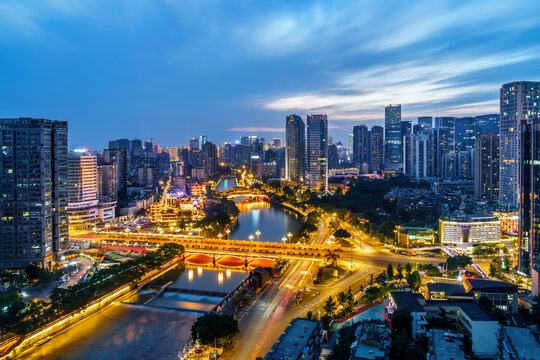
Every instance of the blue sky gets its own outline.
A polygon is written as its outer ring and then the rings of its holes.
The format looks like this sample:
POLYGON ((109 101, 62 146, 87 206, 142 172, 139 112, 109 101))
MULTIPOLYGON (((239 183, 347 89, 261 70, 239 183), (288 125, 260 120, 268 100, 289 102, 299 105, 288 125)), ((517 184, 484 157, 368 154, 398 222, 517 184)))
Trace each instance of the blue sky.
POLYGON ((540 2, 526 1, 231 1, 185 0, 181 1, 97 0, 82 1, 38 0, 16 1, 0 1, 0 117, 29 116, 68 120, 70 124, 70 145, 103 149, 108 139, 125 138, 151 139, 163 146, 187 145, 187 138, 203 134, 216 144, 253 134, 269 138, 281 136, 286 114, 328 113, 331 136, 343 142, 355 124, 383 124, 385 103, 402 103, 403 119, 413 119, 422 115, 445 116, 473 115, 498 112, 498 91, 502 83, 517 80, 540 80, 540 2))

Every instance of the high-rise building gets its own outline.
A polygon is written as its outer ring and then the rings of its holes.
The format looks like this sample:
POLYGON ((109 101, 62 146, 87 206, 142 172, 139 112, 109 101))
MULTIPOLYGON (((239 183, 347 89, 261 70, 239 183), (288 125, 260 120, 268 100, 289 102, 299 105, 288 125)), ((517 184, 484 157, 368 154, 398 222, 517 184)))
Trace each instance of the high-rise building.
POLYGON ((474 120, 475 136, 478 136, 482 134, 490 134, 499 135, 500 131, 500 114, 488 114, 486 115, 482 115, 476 116, 474 120))
MULTIPOLYGON (((433 176, 439 177, 443 177, 445 172, 445 166, 448 170, 448 167, 443 164, 445 155, 454 154, 453 147, 453 137, 452 130, 444 126, 433 128, 431 131, 433 139, 433 176)), ((455 158, 449 158, 450 161, 455 158)))
POLYGON ((370 165, 369 167, 371 172, 381 172, 383 165, 384 143, 384 130, 382 126, 378 126, 374 125, 371 129, 369 133, 370 161, 370 165))
POLYGON ((305 181, 306 151, 305 125, 300 116, 298 116, 293 114, 286 117, 286 122, 285 129, 286 133, 285 146, 285 175, 287 180, 292 181, 305 181))
POLYGON ((199 138, 190 138, 189 141, 189 146, 190 150, 199 150, 199 138))
POLYGON ((454 136, 455 150, 456 152, 463 151, 469 151, 474 148, 475 132, 475 117, 463 117, 461 118, 456 118, 454 125, 454 136))
POLYGON ((112 149, 122 149, 129 150, 130 148, 130 141, 127 139, 118 139, 120 140, 109 141, 109 148, 112 149))
POLYGON ((95 224, 98 220, 98 178, 97 157, 86 150, 77 149, 70 152, 68 158, 68 211, 70 227, 72 227, 89 224, 95 224))
POLYGON ((107 163, 113 163, 116 165, 117 173, 118 197, 119 200, 127 200, 127 182, 129 173, 128 160, 128 155, 127 150, 121 149, 105 149, 104 153, 107 159, 107 163))
POLYGON ((328 145, 328 169, 337 169, 339 164, 338 151, 336 144, 331 144, 333 145, 328 145))
POLYGON ((349 161, 353 161, 353 157, 354 139, 354 134, 349 134, 349 140, 348 155, 348 159, 349 161))
POLYGON ((117 200, 118 185, 117 182, 117 173, 116 164, 112 163, 104 163, 99 165, 98 166, 98 198, 100 202, 116 202, 117 200))
POLYGON ((369 132, 367 126, 363 125, 357 125, 353 127, 353 166, 357 168, 362 168, 364 164, 369 164, 369 132))
MULTIPOLYGON (((521 154, 519 164, 520 175, 519 198, 519 233, 518 256, 518 271, 531 276, 532 284, 532 291, 533 295, 538 295, 539 291, 540 251, 540 199, 538 195, 540 192, 540 120, 536 117, 535 119, 520 120, 520 152, 521 154)), ((505 126, 501 121, 501 130, 505 126)))
POLYGON ((202 146, 203 157, 203 161, 205 169, 205 174, 209 177, 213 176, 216 172, 217 166, 217 150, 216 145, 210 142, 205 142, 202 146))
POLYGON ((307 178, 309 188, 318 191, 326 192, 328 188, 327 146, 328 130, 328 126, 327 115, 307 115, 307 122, 307 178))
POLYGON ((423 133, 427 130, 432 129, 433 117, 424 116, 422 117, 418 117, 418 121, 416 125, 415 123, 412 128, 412 132, 415 134, 419 134, 423 133))
POLYGON ((420 179, 428 177, 430 172, 429 165, 429 152, 430 140, 426 135, 410 134, 403 137, 403 170, 404 174, 414 179, 420 179))
POLYGON ((34 263, 51 268, 53 257, 61 250, 67 248, 69 242, 68 227, 68 155, 67 147, 68 133, 67 122, 42 119, 21 118, 17 119, 0 119, 0 187, 0 268, 22 268, 34 263))
POLYGON ((394 105, 390 104, 385 106, 385 148, 384 152, 385 162, 385 166, 390 169, 399 169, 402 165, 402 149, 401 126, 401 105, 394 105))
POLYGON ((476 139, 474 153, 474 194, 477 199, 482 199, 496 201, 498 200, 499 190, 499 138, 497 135, 489 134, 481 135, 476 139))
POLYGON ((517 187, 520 182, 519 175, 519 127, 521 120, 531 119, 540 116, 540 82, 524 82, 513 82, 502 85, 500 92, 500 185, 499 202, 503 205, 510 209, 514 209, 518 207, 518 196, 519 190, 517 187))
POLYGON ((202 147, 207 141, 207 136, 203 135, 202 135, 200 136, 199 137, 199 143, 202 151, 202 147))
POLYGON ((277 148, 277 149, 282 147, 282 139, 280 138, 274 138, 273 141, 274 147, 277 148))
POLYGON ((401 138, 403 139, 404 136, 409 135, 412 133, 412 125, 411 121, 401 121, 401 138))

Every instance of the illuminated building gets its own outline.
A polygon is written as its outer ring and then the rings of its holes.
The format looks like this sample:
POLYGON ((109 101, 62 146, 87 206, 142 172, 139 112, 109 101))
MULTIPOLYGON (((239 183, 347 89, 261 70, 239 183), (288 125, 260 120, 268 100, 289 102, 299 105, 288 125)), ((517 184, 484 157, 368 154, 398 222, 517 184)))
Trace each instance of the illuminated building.
POLYGON ((521 157, 520 159, 519 214, 518 272, 531 276, 532 282, 532 292, 534 296, 539 295, 540 278, 539 280, 540 258, 540 199, 538 194, 540 193, 540 119, 534 119, 522 120, 520 123, 520 139, 521 157))
POLYGON ((94 225, 98 220, 98 180, 97 157, 86 150, 81 150, 77 149, 70 152, 68 158, 68 210, 70 226, 85 225, 94 225))
POLYGON ((199 138, 190 138, 189 141, 189 146, 190 150, 199 150, 199 138))
POLYGON ((205 142, 202 146, 203 160, 205 171, 205 176, 210 177, 214 175, 216 171, 218 158, 216 145, 210 142, 205 142))
POLYGON ((367 126, 363 125, 357 125, 353 127, 353 149, 352 147, 353 155, 353 166, 358 168, 362 168, 364 164, 369 164, 369 132, 367 126))
POLYGON ((370 165, 370 172, 376 172, 380 173, 382 169, 383 164, 384 146, 384 130, 382 126, 372 126, 372 127, 369 133, 370 165))
POLYGON ((396 240, 397 244, 404 247, 408 247, 429 246, 435 244, 435 232, 431 229, 427 228, 409 227, 399 227, 399 225, 396 229, 396 240))
POLYGON ((519 227, 519 216, 517 212, 492 212, 492 214, 500 220, 501 224, 501 229, 502 233, 512 233, 517 234, 519 227))
POLYGON ((286 117, 286 124, 285 131, 286 129, 285 150, 285 174, 286 180, 300 182, 305 181, 306 151, 305 124, 299 116, 293 114, 286 117))
POLYGON ((520 151, 519 131, 520 121, 526 119, 531 119, 540 116, 540 82, 513 82, 502 85, 500 92, 500 169, 499 202, 503 205, 510 209, 518 209, 518 196, 519 192, 518 185, 520 183, 519 174, 519 149, 520 151))
POLYGON ((385 139, 384 137, 385 145, 384 155, 385 161, 385 168, 397 170, 402 166, 402 149, 401 126, 401 105, 394 105, 390 104, 385 106, 385 139))
POLYGON ((306 139, 307 147, 306 155, 307 165, 307 177, 308 185, 311 190, 326 192, 328 188, 328 179, 327 152, 328 148, 327 144, 328 134, 328 124, 327 115, 307 115, 307 135, 306 139))
POLYGON ((0 239, 0 267, 9 268, 21 268, 33 264, 51 268, 54 254, 69 246, 68 223, 68 181, 67 122, 42 119, 21 118, 17 119, 0 119, 0 239))
POLYGON ((459 248, 470 252, 474 246, 484 243, 499 243, 501 239, 501 227, 500 220, 491 215, 468 215, 466 216, 439 220, 439 237, 442 244, 443 245, 459 248))
POLYGON ((474 191, 476 199, 481 199, 497 201, 499 194, 499 137, 496 135, 480 135, 475 143, 474 158, 474 191))

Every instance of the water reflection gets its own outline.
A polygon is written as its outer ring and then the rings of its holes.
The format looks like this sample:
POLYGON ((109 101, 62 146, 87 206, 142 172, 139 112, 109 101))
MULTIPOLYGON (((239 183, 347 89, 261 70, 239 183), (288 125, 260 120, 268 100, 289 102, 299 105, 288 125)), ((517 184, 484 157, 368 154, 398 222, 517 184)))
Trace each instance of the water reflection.
POLYGON ((219 284, 223 284, 224 278, 223 273, 220 271, 218 274, 218 282, 219 284))
POLYGON ((202 267, 198 267, 197 269, 197 273, 199 277, 202 275, 203 271, 202 267))
POLYGON ((238 219, 238 226, 230 235, 230 239, 249 240, 249 235, 255 235, 257 231, 260 231, 259 241, 281 242, 281 238, 286 234, 290 232, 294 234, 298 231, 301 226, 301 222, 296 215, 271 206, 268 202, 254 202, 252 203, 241 203, 237 204, 240 211, 238 219))
POLYGON ((188 272, 188 281, 191 282, 192 282, 194 277, 194 273, 192 269, 189 269, 188 272))
POLYGON ((227 279, 230 279, 231 277, 231 270, 229 269, 227 269, 226 272, 227 279))

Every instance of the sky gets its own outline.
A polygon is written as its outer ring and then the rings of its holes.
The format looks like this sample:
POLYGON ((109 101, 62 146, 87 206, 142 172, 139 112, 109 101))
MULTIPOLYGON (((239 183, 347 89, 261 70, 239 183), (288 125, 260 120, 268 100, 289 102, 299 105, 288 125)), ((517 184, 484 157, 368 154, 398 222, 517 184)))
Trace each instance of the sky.
POLYGON ((283 137, 286 114, 328 114, 330 136, 348 145, 347 136, 357 124, 384 124, 384 104, 402 104, 402 120, 414 120, 419 116, 468 116, 498 112, 499 87, 505 82, 540 79, 540 1, 329 1, 109 0, 34 0, 20 1, 2 0, 0 4, 0 117, 38 117, 69 121, 69 147, 104 148, 109 140, 123 138, 151 140, 163 146, 187 145, 189 137, 204 135, 217 144, 238 139, 245 135, 258 135, 267 139, 283 137))

